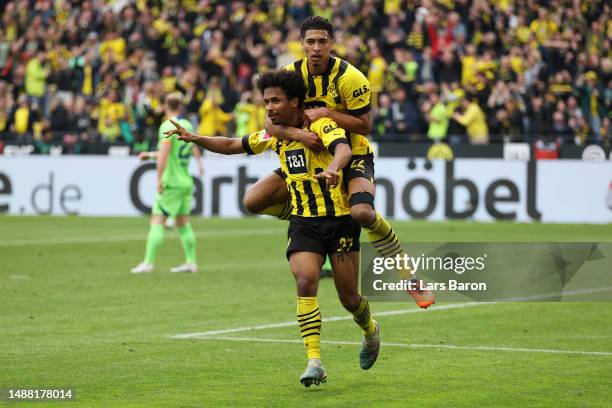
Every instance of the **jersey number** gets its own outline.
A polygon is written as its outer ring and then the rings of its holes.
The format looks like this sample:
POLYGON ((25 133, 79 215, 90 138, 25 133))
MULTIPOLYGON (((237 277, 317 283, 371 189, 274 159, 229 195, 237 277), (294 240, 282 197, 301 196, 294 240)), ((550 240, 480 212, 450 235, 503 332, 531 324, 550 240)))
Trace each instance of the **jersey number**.
POLYGON ((183 144, 179 149, 178 157, 181 159, 187 159, 190 157, 191 153, 191 145, 189 144, 183 144))
POLYGON ((308 172, 306 161, 305 153, 304 149, 297 149, 285 152, 287 170, 291 174, 303 174, 308 172))
POLYGON ((353 245, 353 238, 347 238, 343 237, 339 239, 339 247, 336 252, 348 252, 352 249, 353 245))
POLYGON ((191 145, 189 144, 183 144, 179 149, 178 156, 180 163, 181 167, 187 167, 189 163, 189 159, 191 154, 191 145))

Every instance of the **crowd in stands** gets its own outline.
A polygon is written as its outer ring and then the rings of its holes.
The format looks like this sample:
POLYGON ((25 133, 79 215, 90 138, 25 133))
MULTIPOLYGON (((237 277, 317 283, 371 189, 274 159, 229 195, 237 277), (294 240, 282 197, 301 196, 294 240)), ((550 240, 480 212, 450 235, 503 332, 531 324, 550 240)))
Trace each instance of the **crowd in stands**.
POLYGON ((194 123, 199 134, 241 136, 262 128, 266 114, 260 96, 253 89, 253 74, 281 67, 303 56, 298 25, 309 15, 327 16, 336 27, 334 53, 359 68, 371 82, 373 113, 372 138, 380 140, 467 142, 478 144, 502 141, 533 141, 539 139, 569 144, 610 143, 612 92, 612 10, 607 0, 273 0, 269 1, 153 0, 17 0, 0 3, 0 140, 12 138, 37 144, 42 150, 60 137, 66 151, 78 152, 84 141, 101 141, 131 145, 135 151, 153 149, 162 115, 162 96, 177 89, 185 95, 186 114, 194 123))

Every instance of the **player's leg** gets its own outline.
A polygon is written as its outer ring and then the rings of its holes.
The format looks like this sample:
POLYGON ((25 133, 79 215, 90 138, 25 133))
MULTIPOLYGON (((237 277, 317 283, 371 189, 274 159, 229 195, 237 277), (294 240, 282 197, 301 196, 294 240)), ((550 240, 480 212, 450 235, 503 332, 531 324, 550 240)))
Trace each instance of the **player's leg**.
MULTIPOLYGON (((376 190, 374 182, 374 165, 372 155, 366 156, 353 156, 346 168, 346 175, 348 182, 349 201, 351 208, 351 217, 366 231, 369 240, 381 256, 390 257, 405 256, 405 253, 395 232, 387 220, 375 210, 374 201, 376 190)), ((419 290, 407 291, 413 298, 418 306, 425 309, 435 302, 434 296, 430 290, 419 290)), ((416 279, 410 268, 397 269, 398 277, 403 280, 408 279, 416 279)))
POLYGON ((158 200, 156 199, 153 209, 153 213, 151 219, 149 232, 147 238, 145 250, 145 256, 143 261, 135 267, 131 269, 131 273, 148 273, 153 271, 155 261, 157 253, 163 242, 164 236, 164 226, 167 216, 159 209, 158 200))
POLYGON ((282 171, 278 169, 268 175, 263 177, 247 190, 243 199, 243 206, 250 212, 254 214, 261 214, 274 216, 284 220, 288 220, 291 214, 292 206, 291 208, 290 197, 286 183, 282 175, 282 171))
POLYGON ((359 226, 351 219, 337 220, 338 225, 335 229, 335 237, 327 248, 330 251, 336 290, 340 301, 346 310, 352 313, 354 320, 363 331, 363 341, 359 356, 361 369, 369 369, 376 361, 380 347, 380 342, 378 325, 372 318, 367 299, 359 294, 358 287, 359 241, 359 226))
POLYGON ((191 211, 192 199, 192 189, 186 189, 183 194, 179 208, 178 206, 177 214, 175 218, 175 224, 178 231, 181 244, 185 257, 185 263, 176 267, 171 268, 169 272, 178 273, 186 272, 193 273, 197 272, 196 253, 196 238, 192 227, 189 221, 189 215, 191 211))
POLYGON ((323 263, 323 258, 320 254, 309 252, 293 252, 289 259, 291 270, 296 281, 297 291, 297 321, 309 364, 300 378, 300 382, 307 387, 313 384, 317 385, 321 382, 325 382, 327 375, 321 363, 320 342, 321 324, 322 320, 317 298, 317 293, 320 269, 323 263))
POLYGON ((197 273, 196 252, 196 238, 192 227, 189 221, 189 217, 185 215, 178 215, 176 218, 176 224, 181 244, 185 257, 185 262, 178 266, 171 268, 169 272, 180 273, 184 272, 193 273, 197 273))
POLYGON ((327 375, 322 365, 320 351, 321 315, 317 299, 317 294, 320 270, 323 263, 323 257, 324 251, 319 226, 315 220, 298 217, 291 217, 288 232, 287 257, 289 261, 291 270, 296 282, 297 292, 297 317, 298 325, 308 360, 308 366, 300 378, 300 382, 307 387, 313 384, 317 385, 321 382, 325 382, 327 375))
POLYGON ((325 261, 320 273, 320 278, 329 278, 333 277, 331 261, 329 256, 325 256, 325 261))

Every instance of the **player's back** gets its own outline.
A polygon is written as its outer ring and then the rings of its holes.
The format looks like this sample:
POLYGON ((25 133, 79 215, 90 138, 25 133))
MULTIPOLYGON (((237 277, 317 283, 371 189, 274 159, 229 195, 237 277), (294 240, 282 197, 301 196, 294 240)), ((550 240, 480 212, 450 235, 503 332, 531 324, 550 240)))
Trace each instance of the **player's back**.
MULTIPOLYGON (((161 148, 162 143, 170 143, 171 146, 162 180, 164 185, 180 187, 193 187, 193 181, 188 168, 192 150, 192 145, 183 141, 177 140, 175 136, 165 137, 164 132, 175 128, 168 118, 160 125, 158 137, 159 139, 159 144, 158 148, 161 148)), ((193 132, 193 127, 190 121, 181 117, 176 116, 171 118, 175 120, 188 131, 193 132)))
MULTIPOLYGON (((369 81, 358 69, 346 61, 335 57, 330 57, 326 71, 321 75, 312 75, 309 70, 306 57, 284 67, 284 69, 299 72, 307 88, 305 103, 305 108, 327 107, 354 116, 359 116, 371 111, 370 99, 371 95, 369 81)), ((366 136, 347 132, 347 137, 349 141, 354 155, 366 155, 373 151, 366 136)))

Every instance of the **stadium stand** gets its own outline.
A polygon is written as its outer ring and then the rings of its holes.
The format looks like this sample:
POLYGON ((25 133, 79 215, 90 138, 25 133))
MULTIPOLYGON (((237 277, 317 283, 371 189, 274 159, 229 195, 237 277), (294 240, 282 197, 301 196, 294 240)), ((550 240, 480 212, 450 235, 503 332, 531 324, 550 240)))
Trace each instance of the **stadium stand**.
POLYGON ((414 142, 433 141, 480 144, 510 141, 582 145, 596 143, 609 146, 611 138, 610 116, 612 100, 612 14, 609 2, 568 0, 463 0, 267 1, 115 1, 19 0, 0 3, 0 150, 4 143, 30 143, 43 155, 59 142, 64 153, 93 153, 105 151, 109 145, 128 146, 133 153, 155 147, 156 130, 162 118, 161 101, 164 94, 178 89, 186 95, 187 115, 201 134, 242 136, 263 127, 265 111, 252 85, 253 74, 282 66, 302 56, 299 38, 299 23, 310 14, 331 18, 337 30, 335 52, 367 74, 373 90, 373 140, 414 142))

